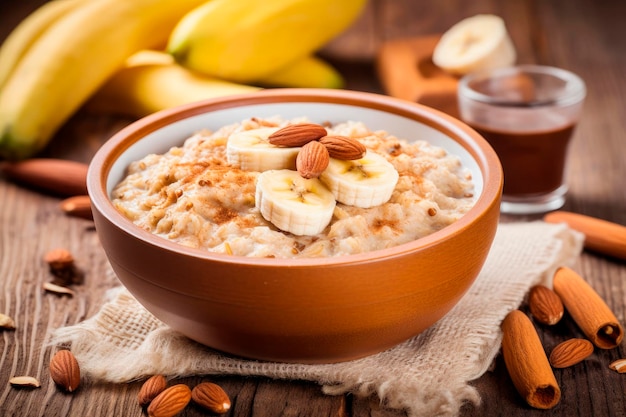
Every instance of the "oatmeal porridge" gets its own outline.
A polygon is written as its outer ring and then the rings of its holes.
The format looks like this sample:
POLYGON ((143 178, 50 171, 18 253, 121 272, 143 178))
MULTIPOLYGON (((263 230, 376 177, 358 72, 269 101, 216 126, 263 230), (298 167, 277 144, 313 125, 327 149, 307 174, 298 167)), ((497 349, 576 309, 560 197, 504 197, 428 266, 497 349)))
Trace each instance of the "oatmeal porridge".
MULTIPOLYGON (((179 244, 214 252, 253 257, 326 257, 354 254, 391 247, 421 238, 455 222, 474 205, 473 184, 469 171, 463 167, 458 157, 430 144, 426 138, 406 140, 382 131, 371 131, 363 122, 349 121, 324 127, 328 135, 354 139, 364 146, 363 162, 375 161, 370 170, 385 170, 369 177, 384 178, 356 190, 343 183, 342 161, 331 155, 330 164, 317 178, 303 179, 306 183, 312 199, 305 201, 302 193, 292 186, 287 190, 272 188, 282 176, 294 177, 296 160, 303 146, 278 147, 260 139, 284 127, 310 122, 304 118, 287 120, 275 117, 263 119, 253 118, 209 132, 199 132, 186 140, 180 147, 174 147, 162 155, 152 154, 130 164, 126 176, 112 191, 113 205, 139 227, 179 244), (278 169, 270 163, 273 158, 295 166, 278 169), (296 210, 282 205, 281 200, 296 200, 300 205, 296 210), (317 204, 328 212, 327 219, 319 220, 317 204), (316 228, 299 227, 310 221, 307 213, 312 214, 316 228), (260 203, 260 199, 271 197, 271 204, 260 203), (245 142, 252 135, 262 142, 245 142), (234 138, 228 147, 229 138, 238 137, 238 148, 234 138), (338 181, 330 182, 333 170, 338 181), (382 197, 377 188, 388 193, 382 197), (267 175, 275 175, 268 184, 267 175), (268 187, 260 192, 261 183, 268 187)), ((359 165, 361 175, 364 168, 359 165)))

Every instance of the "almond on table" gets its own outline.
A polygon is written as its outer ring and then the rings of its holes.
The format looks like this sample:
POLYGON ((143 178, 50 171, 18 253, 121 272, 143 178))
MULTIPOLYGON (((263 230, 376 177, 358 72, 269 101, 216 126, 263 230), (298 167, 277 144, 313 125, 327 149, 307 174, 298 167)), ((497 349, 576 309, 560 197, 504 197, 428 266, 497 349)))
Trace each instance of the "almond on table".
POLYGON ((552 351, 549 358, 551 365, 556 368, 564 368, 572 366, 582 361, 591 355, 594 351, 594 347, 592 343, 586 339, 572 338, 557 345, 552 351))
POLYGON ((153 399, 147 409, 148 417, 173 417, 184 409, 191 400, 191 390, 186 384, 176 384, 164 390, 153 399))
POLYGON ((72 352, 66 349, 61 349, 52 358, 49 367, 51 377, 56 384, 68 392, 74 392, 79 386, 81 377, 79 364, 72 352))
POLYGON ((521 310, 513 310, 505 318, 501 325, 503 334, 502 345, 502 351, 506 367, 516 389, 530 406, 540 409, 551 409, 559 403, 561 395, 561 391, 534 326, 528 317, 521 310))
POLYGON ((597 347, 604 349, 611 349, 617 347, 623 339, 624 331, 622 326, 612 311, 596 291, 575 271, 566 267, 561 267, 556 272, 553 280, 554 290, 559 296, 568 312, 589 340, 597 347))
POLYGON ((0 169, 5 176, 14 182, 49 193, 67 197, 87 194, 86 180, 88 165, 80 162, 59 159, 47 158, 33 158, 18 162, 0 164, 0 169))
POLYGON ((530 312, 535 319, 542 324, 551 325, 558 323, 563 316, 564 312, 564 307, 562 301, 556 293, 547 287, 542 285, 537 285, 532 287, 529 293, 528 303, 530 312))
POLYGON ((143 407, 148 405, 158 395, 167 388, 167 381, 163 375, 154 375, 146 380, 143 384, 138 394, 138 400, 139 404, 143 407))
POLYGON ((217 384, 209 382, 203 382, 194 387, 192 391, 192 400, 203 408, 213 413, 220 414, 226 413, 231 407, 231 402, 226 392, 217 384))

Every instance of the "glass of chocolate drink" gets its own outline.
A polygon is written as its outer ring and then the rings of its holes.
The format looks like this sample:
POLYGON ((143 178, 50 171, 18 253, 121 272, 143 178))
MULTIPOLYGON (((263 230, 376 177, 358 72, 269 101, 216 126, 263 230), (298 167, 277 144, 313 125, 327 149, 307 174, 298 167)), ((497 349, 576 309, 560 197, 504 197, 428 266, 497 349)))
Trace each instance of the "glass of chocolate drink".
POLYGON ((553 67, 534 65, 521 65, 480 71, 466 75, 459 81, 458 94, 460 118, 479 132, 492 145, 499 157, 504 171, 504 183, 501 212, 515 214, 541 213, 557 209, 563 206, 568 188, 565 178, 566 158, 570 139, 581 114, 582 107, 586 94, 585 84, 581 78, 571 72, 553 67))

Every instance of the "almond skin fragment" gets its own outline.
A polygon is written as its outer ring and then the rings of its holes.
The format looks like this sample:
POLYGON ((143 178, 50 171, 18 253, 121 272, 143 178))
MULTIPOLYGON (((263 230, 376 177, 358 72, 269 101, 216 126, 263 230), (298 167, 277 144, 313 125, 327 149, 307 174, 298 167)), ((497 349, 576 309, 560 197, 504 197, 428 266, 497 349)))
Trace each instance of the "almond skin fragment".
POLYGON ((10 317, 4 314, 0 313, 0 329, 10 330, 14 330, 16 327, 15 321, 10 317))
POLYGON ((299 124, 289 125, 275 132, 268 137, 268 141, 272 144, 277 146, 292 147, 297 147, 302 146, 312 141, 315 141, 328 134, 327 133, 326 129, 321 125, 310 123, 301 123, 299 124))
POLYGON ((192 391, 192 399, 196 404, 213 413, 218 414, 226 413, 231 408, 231 402, 227 394, 219 385, 208 382, 203 382, 196 386, 192 391))
POLYGON ((622 358, 614 361, 609 365, 609 369, 613 370, 619 373, 626 373, 626 358, 622 358))
POLYGON ((176 384, 164 390, 153 399, 147 409, 148 417, 173 417, 184 409, 191 400, 191 390, 186 384, 176 384))
POLYGON ((12 386, 22 388, 38 388, 41 386, 39 380, 31 376, 18 376, 10 378, 9 382, 12 386))
POLYGON ((55 284, 50 282, 45 282, 42 286, 45 291, 53 293, 59 295, 67 295, 71 297, 73 297, 75 293, 73 290, 64 286, 55 284))
POLYGON ((329 153, 330 157, 343 160, 354 160, 363 158, 366 152, 366 148, 362 143, 355 139, 344 136, 324 136, 318 141, 325 146, 329 153))
POLYGON ((594 350, 594 346, 589 340, 577 338, 572 338, 557 345, 552 351, 549 358, 551 365, 555 368, 564 368, 572 366, 582 361, 591 355, 594 350))
POLYGON ((151 403, 154 398, 167 388, 167 381, 163 375, 154 375, 146 380, 143 384, 138 394, 138 401, 140 406, 144 407, 151 403))
POLYGON ((72 392, 76 390, 80 383, 80 369, 77 361, 71 351, 65 349, 63 350, 59 350, 53 357, 50 363, 50 376, 56 384, 68 392, 72 392))
POLYGON ((311 141, 302 147, 296 158, 296 169, 301 176, 307 179, 319 177, 322 172, 328 167, 330 159, 329 153, 324 145, 317 141, 311 141))
POLYGON ((542 285, 536 285, 530 289, 528 303, 530 312, 535 319, 539 322, 546 325, 553 325, 559 322, 564 313, 564 306, 559 296, 553 291, 547 287, 542 285))

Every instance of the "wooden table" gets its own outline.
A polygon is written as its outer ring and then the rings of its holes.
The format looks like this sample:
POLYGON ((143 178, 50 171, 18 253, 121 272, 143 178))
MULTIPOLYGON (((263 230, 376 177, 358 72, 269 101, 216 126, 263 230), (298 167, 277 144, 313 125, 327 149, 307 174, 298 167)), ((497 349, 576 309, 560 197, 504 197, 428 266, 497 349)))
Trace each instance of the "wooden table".
MULTIPOLYGON (((375 51, 384 40, 440 33, 462 18, 479 13, 496 13, 506 20, 519 54, 519 62, 549 64, 569 69, 584 77, 588 87, 586 110, 570 149, 570 163, 567 176, 571 191, 565 209, 626 225, 626 157, 626 50, 623 45, 626 34, 626 2, 619 0, 517 0, 502 2, 483 0, 468 2, 461 0, 372 0, 363 18, 349 31, 323 51, 347 77, 349 89, 384 93, 374 66, 375 51)), ((17 319, 17 330, 0 332, 0 416, 139 416, 143 414, 135 400, 141 383, 119 384, 91 384, 87 381, 73 396, 60 393, 49 378, 47 366, 53 349, 47 345, 51 329, 79 322, 93 315, 99 309, 105 291, 118 283, 104 275, 106 260, 91 222, 64 216, 58 208, 59 198, 22 188, 0 178, 0 311, 17 319), (40 286, 51 278, 42 258, 47 250, 62 246, 73 252, 85 274, 84 284, 76 286, 77 295, 71 299, 44 293, 40 286), (12 375, 33 374, 43 382, 38 390, 21 390, 10 387, 7 381, 12 375)), ((467 405, 461 411, 462 416, 626 416, 626 377, 608 369, 607 364, 626 355, 624 342, 617 350, 597 351, 581 365, 555 372, 563 392, 561 404, 549 411, 532 410, 516 393, 500 358, 496 359, 494 369, 473 383, 484 399, 479 407, 467 405)), ((254 417, 270 416, 389 417, 404 414, 383 409, 376 398, 362 399, 351 395, 331 397, 322 394, 318 386, 305 382, 274 381, 263 378, 214 377, 231 396, 234 408, 226 415, 254 417)), ((130 121, 80 111, 64 126, 43 155, 88 162, 103 140, 130 121)), ((585 251, 575 267, 605 299, 622 323, 626 323, 626 263, 585 251)), ((0 39, 43 0, 11 0, 0 5, 0 39)), ((538 331, 545 343, 552 343, 565 335, 582 336, 573 322, 567 317, 554 329, 538 331)), ((181 414, 188 416, 205 415, 194 408, 189 408, 181 414)), ((184 378, 179 381, 193 385, 204 378, 184 378)), ((527 221, 533 218, 503 217, 503 221, 527 221)))

